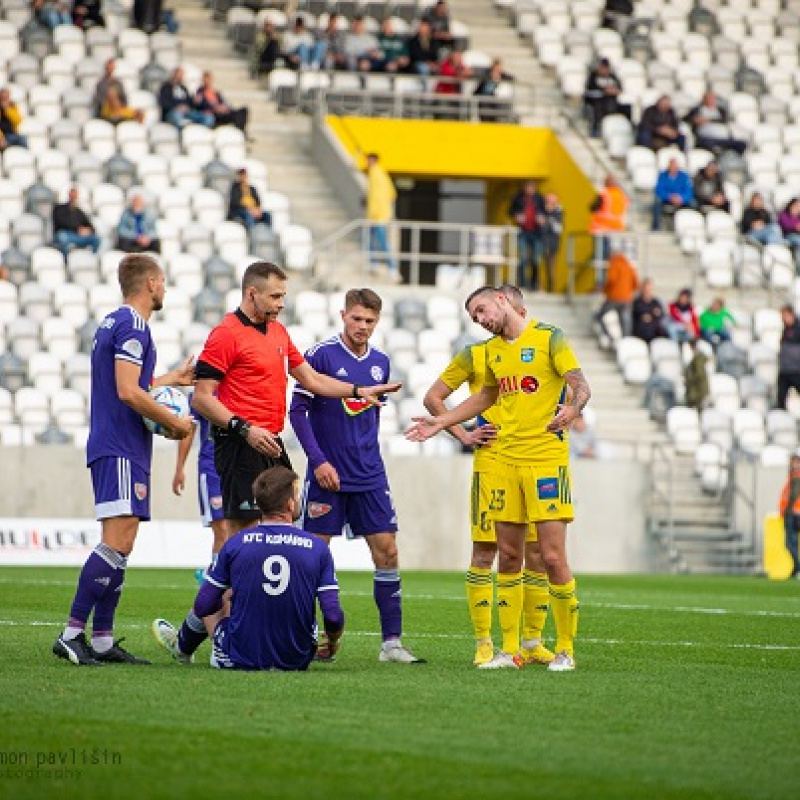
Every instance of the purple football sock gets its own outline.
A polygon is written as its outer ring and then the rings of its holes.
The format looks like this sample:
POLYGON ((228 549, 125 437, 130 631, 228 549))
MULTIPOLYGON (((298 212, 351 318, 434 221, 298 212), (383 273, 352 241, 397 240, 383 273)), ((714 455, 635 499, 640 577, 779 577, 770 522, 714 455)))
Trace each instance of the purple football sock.
POLYGON ((383 641, 400 638, 402 629, 401 582, 398 570, 376 569, 374 575, 374 599, 379 612, 382 636, 383 641))
POLYGON ((180 629, 178 639, 178 644, 180 651, 186 655, 192 655, 208 637, 208 635, 203 621, 195 615, 193 611, 190 610, 180 629))
POLYGON ((71 607, 68 627, 84 629, 89 616, 115 579, 116 574, 124 571, 119 568, 121 562, 126 561, 123 556, 104 543, 99 543, 86 561, 81 571, 75 596, 71 607))
POLYGON ((121 564, 112 572, 111 579, 105 592, 97 602, 95 606, 92 625, 92 640, 104 637, 112 637, 115 612, 121 596, 127 563, 127 558, 118 553, 122 558, 121 564))

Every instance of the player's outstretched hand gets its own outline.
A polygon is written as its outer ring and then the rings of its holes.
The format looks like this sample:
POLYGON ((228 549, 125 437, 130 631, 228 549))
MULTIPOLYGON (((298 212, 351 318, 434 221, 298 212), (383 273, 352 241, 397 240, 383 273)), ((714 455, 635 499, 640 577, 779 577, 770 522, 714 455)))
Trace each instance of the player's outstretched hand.
POLYGON ((497 439, 497 428, 491 424, 487 424, 475 428, 467 432, 463 444, 467 446, 475 447, 479 447, 487 443, 497 439))
POLYGON ((383 395, 399 391, 402 387, 402 383, 391 383, 389 384, 381 384, 370 386, 363 386, 359 388, 359 396, 370 401, 376 405, 384 405, 380 398, 383 395))
POLYGON ((172 488, 174 495, 181 496, 185 486, 185 473, 183 469, 177 469, 174 475, 172 483, 172 488))
POLYGON ((423 442, 440 432, 444 427, 435 417, 416 417, 411 419, 414 424, 405 431, 405 436, 409 441, 423 442))
POLYGON ((314 475, 317 481, 322 488, 329 491, 339 491, 340 487, 339 477, 335 468, 329 462, 325 462, 314 469, 314 475))
POLYGON ((166 438, 177 440, 183 439, 192 433, 194 424, 193 419, 189 416, 185 417, 176 417, 171 421, 170 426, 166 433, 166 438))
POLYGON ((246 442, 256 450, 272 458, 276 458, 280 456, 282 451, 280 445, 275 436, 266 429, 255 426, 251 426, 247 434, 246 442))
POLYGON ((190 386, 194 383, 195 377, 195 361, 194 356, 190 355, 181 365, 173 370, 171 374, 171 380, 170 385, 186 386, 190 386))
POLYGON ((559 405, 557 412, 547 427, 547 430, 551 432, 558 432, 568 429, 572 423, 580 414, 580 409, 572 405, 559 405))

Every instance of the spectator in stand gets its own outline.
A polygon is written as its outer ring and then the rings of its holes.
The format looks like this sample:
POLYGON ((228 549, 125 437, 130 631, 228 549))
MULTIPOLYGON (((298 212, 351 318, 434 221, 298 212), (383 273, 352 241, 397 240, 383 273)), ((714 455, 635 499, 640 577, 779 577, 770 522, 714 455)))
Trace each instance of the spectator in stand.
MULTIPOLYGON (((474 93, 475 96, 483 98, 492 98, 496 97, 502 82, 513 80, 512 76, 503 72, 501 59, 494 59, 489 71, 480 81, 474 93)), ((481 122, 489 122, 510 121, 511 109, 507 102, 501 100, 481 99, 478 111, 481 122)))
POLYGON ((796 263, 800 266, 800 199, 796 198, 792 198, 786 206, 779 216, 778 220, 783 236, 793 251, 796 263))
POLYGON ((741 232, 747 237, 762 245, 779 244, 783 241, 780 227, 773 220, 772 215, 766 207, 764 202, 763 195, 759 192, 754 192, 743 212, 741 223, 741 232))
POLYGON ((535 180, 528 180, 512 200, 509 209, 509 214, 515 222, 518 228, 519 273, 518 278, 520 288, 528 288, 537 292, 539 285, 539 264, 542 254, 542 227, 544 223, 544 201, 535 180), (530 280, 528 280, 528 268, 530 264, 530 280))
POLYGON ((629 336, 631 331, 631 310, 635 292, 639 285, 638 274, 634 266, 623 253, 615 253, 610 258, 604 289, 605 300, 596 313, 595 318, 606 340, 605 344, 610 344, 613 338, 605 323, 604 318, 609 311, 615 311, 618 315, 622 336, 629 336))
POLYGON ((624 34, 628 27, 629 19, 633 16, 634 10, 634 5, 633 0, 606 0, 601 25, 602 27, 617 30, 620 34, 624 34))
POLYGON ((162 120, 171 124, 180 129, 191 123, 195 123, 210 127, 214 126, 214 118, 211 113, 197 110, 192 107, 192 99, 188 89, 184 83, 184 73, 182 67, 177 67, 172 72, 170 79, 161 86, 158 98, 162 120))
POLYGON ((541 238, 547 284, 543 289, 550 292, 555 292, 555 261, 560 245, 563 228, 563 210, 556 195, 548 192, 544 199, 543 219, 541 238))
POLYGON ((661 229, 661 223, 664 213, 673 214, 681 208, 691 208, 694 204, 693 188, 691 179, 687 172, 681 168, 680 164, 676 158, 671 158, 668 163, 667 169, 660 172, 655 189, 655 195, 652 212, 652 230, 657 231, 661 229))
POLYGON ((140 109, 134 109, 123 102, 116 87, 112 85, 107 88, 103 101, 100 108, 100 118, 105 120, 115 125, 125 121, 135 121, 141 123, 144 121, 144 112, 140 109))
POLYGON ((135 194, 131 199, 128 207, 124 210, 118 226, 118 249, 128 253, 134 253, 151 252, 160 253, 161 249, 160 241, 157 237, 156 216, 147 208, 143 195, 135 194))
POLYGON ((394 216, 394 211, 397 194, 392 179, 379 162, 379 156, 373 152, 366 156, 367 188, 367 218, 370 222, 369 257, 371 271, 376 270, 382 256, 386 263, 389 279, 395 283, 402 283, 402 277, 389 245, 389 224, 394 216))
MULTIPOLYGON (((463 55, 460 51, 454 50, 449 53, 439 67, 439 76, 444 79, 437 82, 435 89, 435 94, 452 97, 461 95, 464 80, 472 76, 472 70, 464 64, 463 55)), ((440 100, 437 104, 437 117, 447 119, 460 119, 464 117, 459 101, 440 100)), ((469 109, 467 108, 467 116, 469 116, 469 109)))
POLYGON ((688 342, 692 355, 684 370, 685 396, 685 405, 700 412, 703 410, 710 393, 708 373, 708 356, 698 345, 698 339, 690 339, 688 342))
POLYGON ((89 248, 96 254, 100 247, 100 238, 96 233, 90 219, 78 205, 79 195, 77 186, 73 186, 69 191, 68 202, 54 206, 52 219, 55 245, 66 257, 72 249, 81 248, 89 248))
POLYGON ((240 168, 237 172, 237 179, 232 183, 229 201, 228 219, 241 222, 250 231, 257 224, 271 225, 271 215, 266 211, 262 209, 260 197, 256 188, 250 185, 246 168, 240 168))
POLYGON ((779 364, 777 394, 777 407, 786 409, 788 393, 792 388, 800 395, 800 326, 793 306, 786 304, 781 309, 781 314, 784 327, 781 338, 779 352, 779 364))
POLYGON ((619 96, 623 90, 621 82, 617 75, 611 70, 610 61, 606 58, 602 58, 594 69, 590 71, 586 84, 584 94, 584 101, 590 120, 591 136, 598 136, 603 118, 613 114, 622 114, 630 120, 631 114, 631 105, 619 103, 619 96))
POLYGON ((695 147, 706 149, 718 154, 728 150, 733 150, 740 154, 744 153, 748 142, 732 137, 728 123, 728 113, 723 103, 719 101, 713 91, 708 90, 703 96, 701 103, 690 111, 686 118, 695 137, 695 147))
POLYGON ((432 36, 439 46, 450 47, 453 45, 454 38, 450 30, 450 24, 449 9, 445 0, 437 0, 436 5, 422 18, 430 24, 432 36))
POLYGON ((11 275, 9 269, 0 262, 0 282, 6 281, 10 281, 11 275))
POLYGON ((700 211, 705 212, 712 210, 720 210, 730 213, 730 204, 725 194, 724 181, 717 162, 713 160, 697 172, 694 178, 693 185, 694 198, 700 211))
POLYGON ((639 125, 636 141, 638 145, 647 147, 656 152, 664 147, 676 146, 681 150, 685 150, 685 137, 679 132, 679 121, 668 95, 662 95, 654 105, 649 107, 643 112, 639 125))
POLYGON ((411 65, 411 71, 417 74, 428 75, 438 71, 438 62, 439 46, 437 41, 432 36, 430 23, 426 19, 422 19, 418 25, 417 33, 409 39, 409 54, 411 65))
POLYGON ((96 85, 93 103, 96 116, 100 116, 100 111, 106 96, 108 88, 112 87, 116 89, 118 95, 123 105, 127 105, 128 101, 126 92, 123 83, 115 76, 116 60, 112 58, 106 61, 104 65, 104 73, 96 85))
POLYGON ((367 72, 380 68, 383 59, 379 44, 378 38, 366 30, 364 17, 358 14, 353 21, 351 29, 345 36, 345 53, 347 60, 348 69, 367 72))
POLYGON ((584 412, 581 412, 575 419, 570 427, 569 434, 569 453, 572 458, 586 458, 591 459, 596 458, 597 452, 597 446, 596 435, 593 427, 589 425, 584 412))
POLYGON ((52 30, 61 25, 73 25, 72 18, 68 3, 63 0, 33 0, 32 7, 34 17, 39 24, 52 30))
POLYGON ((789 473, 781 494, 780 503, 780 512, 784 522, 785 546, 792 560, 792 571, 789 577, 796 579, 800 578, 800 551, 798 545, 800 530, 800 455, 796 450, 789 460, 789 473))
POLYGON ((380 67, 380 71, 391 73, 405 72, 410 63, 408 44, 405 39, 395 32, 391 18, 386 17, 383 21, 381 27, 381 32, 378 37, 378 43, 382 56, 380 67))
POLYGON ((0 90, 0 152, 11 146, 28 147, 27 138, 19 133, 20 126, 22 122, 22 116, 18 106, 12 101, 9 89, 4 88, 0 90))
POLYGON ((248 118, 248 111, 247 107, 233 108, 226 103, 224 97, 213 87, 213 76, 208 70, 202 73, 202 85, 197 89, 194 99, 194 107, 198 110, 213 114, 215 126, 231 124, 246 133, 246 129, 248 118))
MULTIPOLYGON (((605 234, 623 232, 627 227, 627 213, 630 202, 627 196, 613 175, 609 174, 605 179, 603 188, 593 202, 590 208, 592 214, 590 222, 590 232, 594 237, 594 244, 595 260, 598 264, 607 261, 610 251, 610 238, 605 234)), ((598 275, 598 286, 602 285, 598 275)))
POLYGON ((105 22, 102 12, 102 0, 74 0, 72 8, 72 19, 74 25, 85 30, 91 27, 105 27, 105 22))
POLYGON ((669 314, 666 325, 668 336, 679 343, 693 341, 700 336, 700 330, 696 312, 692 303, 692 294, 690 289, 685 288, 680 291, 676 300, 669 305, 669 314))
POLYGON ((288 65, 295 70, 302 69, 319 68, 325 57, 325 47, 323 41, 316 42, 312 33, 307 29, 304 16, 296 16, 292 30, 285 33, 283 39, 283 53, 288 65))
POLYGON ((281 44, 279 36, 276 32, 273 20, 265 17, 262 29, 256 35, 253 51, 254 57, 252 67, 254 74, 259 75, 269 74, 275 67, 277 62, 281 55, 281 44))
POLYGON ((652 280, 648 278, 642 282, 639 295, 633 302, 632 311, 632 335, 648 343, 657 338, 666 338, 665 319, 664 307, 660 300, 654 296, 652 280))
POLYGON ((731 337, 729 326, 735 326, 735 319, 726 306, 724 299, 718 297, 714 299, 709 307, 702 312, 699 318, 701 337, 715 347, 721 342, 730 341, 731 337))
POLYGON ((322 46, 323 44, 326 50, 325 63, 326 68, 331 69, 347 69, 347 59, 345 51, 345 42, 346 36, 344 31, 339 28, 339 22, 340 16, 335 12, 331 12, 328 17, 327 27, 317 37, 322 46))

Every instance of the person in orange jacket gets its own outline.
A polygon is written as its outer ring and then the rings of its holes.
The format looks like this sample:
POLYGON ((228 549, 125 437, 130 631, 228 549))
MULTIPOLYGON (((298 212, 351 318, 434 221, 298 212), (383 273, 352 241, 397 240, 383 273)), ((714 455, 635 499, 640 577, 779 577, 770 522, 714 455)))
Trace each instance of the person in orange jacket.
POLYGON ((784 522, 786 541, 786 547, 789 552, 793 562, 793 567, 791 577, 800 579, 800 557, 798 553, 798 533, 800 529, 800 455, 795 454, 790 458, 789 467, 789 473, 781 495, 780 506, 780 512, 784 522))
POLYGON ((635 292, 639 285, 639 279, 636 269, 629 259, 622 253, 614 253, 609 260, 609 265, 603 290, 605 297, 604 302, 596 313, 595 318, 602 332, 609 340, 612 338, 604 321, 604 317, 608 311, 617 311, 623 336, 629 336, 631 331, 631 310, 635 292))

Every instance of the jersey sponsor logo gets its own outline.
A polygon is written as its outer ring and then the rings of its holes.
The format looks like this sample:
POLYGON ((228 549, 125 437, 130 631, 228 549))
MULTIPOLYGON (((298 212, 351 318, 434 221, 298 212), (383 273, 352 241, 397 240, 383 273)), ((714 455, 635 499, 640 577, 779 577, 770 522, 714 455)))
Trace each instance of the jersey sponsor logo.
POLYGON ((134 491, 136 496, 138 500, 143 501, 147 496, 147 488, 146 484, 140 483, 134 483, 134 491))
POLYGON ((338 377, 345 377, 348 375, 347 370, 343 367, 341 367, 336 373, 337 378, 338 377))
POLYGON ((342 398, 342 402, 344 410, 349 416, 356 416, 367 410, 373 405, 370 400, 363 398, 342 398))
POLYGON ((133 357, 138 359, 142 357, 143 349, 141 342, 136 339, 129 339, 121 345, 121 349, 133 357))
POLYGON ((545 500, 558 499, 558 483, 557 478, 553 477, 551 478, 542 478, 536 480, 538 499, 545 500))
POLYGON ((218 510, 223 507, 223 498, 220 496, 214 496, 210 498, 210 504, 213 509, 218 510))
POLYGON ((523 376, 520 382, 520 387, 523 393, 532 394, 539 390, 539 382, 534 376, 523 376))
POLYGON ((332 507, 331 505, 317 502, 310 502, 308 505, 308 514, 310 518, 315 519, 325 515, 331 511, 332 507))
POLYGON ((520 356, 523 363, 530 363, 534 360, 535 354, 535 348, 521 348, 520 356))
POLYGON ((383 371, 381 367, 376 365, 373 365, 370 370, 370 374, 373 379, 378 382, 382 382, 384 377, 383 371))

